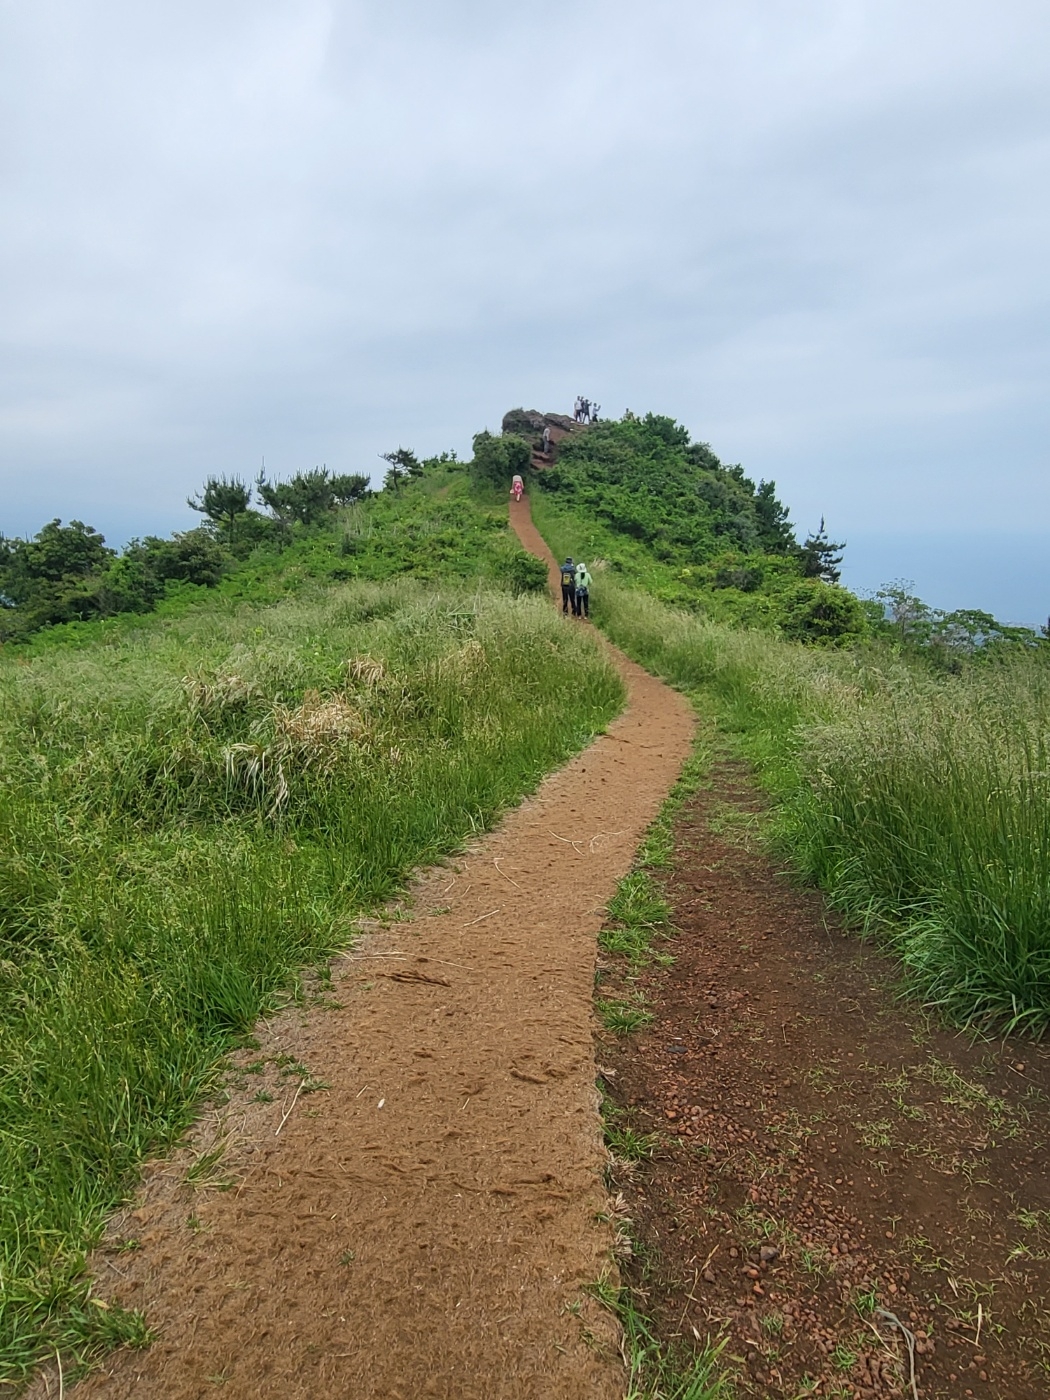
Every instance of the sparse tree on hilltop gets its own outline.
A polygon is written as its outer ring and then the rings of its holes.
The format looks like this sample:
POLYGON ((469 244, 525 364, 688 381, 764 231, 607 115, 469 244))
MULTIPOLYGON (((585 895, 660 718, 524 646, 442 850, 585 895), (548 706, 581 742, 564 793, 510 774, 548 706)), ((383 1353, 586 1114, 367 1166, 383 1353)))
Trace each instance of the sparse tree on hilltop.
POLYGON ((423 474, 423 465, 412 450, 398 447, 395 451, 379 454, 380 458, 390 464, 384 478, 384 490, 398 491, 403 483, 410 478, 417 478, 423 474))
POLYGON ((194 510, 204 515, 219 527, 224 527, 229 540, 233 541, 237 518, 249 511, 252 495, 251 489, 239 477, 208 477, 200 497, 187 497, 187 504, 194 510))

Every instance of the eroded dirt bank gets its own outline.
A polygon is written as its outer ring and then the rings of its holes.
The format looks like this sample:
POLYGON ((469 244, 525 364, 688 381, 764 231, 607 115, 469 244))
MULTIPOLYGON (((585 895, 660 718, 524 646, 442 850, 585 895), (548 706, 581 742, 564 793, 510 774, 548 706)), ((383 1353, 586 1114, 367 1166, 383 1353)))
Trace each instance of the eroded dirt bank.
POLYGON ((676 963, 641 977, 655 1022, 626 1041, 607 1035, 600 1051, 620 1128, 651 1135, 654 1159, 616 1169, 640 1245, 629 1274, 656 1313, 664 1340, 725 1332, 743 1396, 905 1397, 1043 1400, 1050 1392, 1050 1188, 1045 1169, 1050 1130, 1050 1050, 1027 1041, 980 1041, 946 1030, 897 998, 897 968, 841 926, 815 890, 801 888, 773 863, 756 837, 763 804, 743 766, 725 759, 677 822, 675 870, 666 882, 678 933, 667 946, 676 963))
MULTIPOLYGON (((410 919, 377 929, 334 969, 334 1005, 284 1013, 261 1029, 261 1049, 244 1055, 230 1101, 176 1159, 151 1170, 136 1205, 114 1222, 100 1271, 122 1304, 144 1309, 160 1337, 147 1352, 117 1354, 77 1389, 85 1397, 298 1397, 617 1400, 624 1390, 615 1327, 580 1291, 608 1266, 609 1228, 595 1219, 605 1206, 591 1021, 596 935, 605 905, 688 753, 694 721, 685 700, 620 657, 630 694, 628 711, 602 737, 454 865, 429 873, 414 892, 410 919), (223 1156, 187 1183, 187 1169, 209 1142, 226 1142, 223 1156)), ((549 559, 522 506, 513 512, 531 547, 549 559)), ((53 1377, 40 1377, 34 1394, 56 1394, 53 1377)))

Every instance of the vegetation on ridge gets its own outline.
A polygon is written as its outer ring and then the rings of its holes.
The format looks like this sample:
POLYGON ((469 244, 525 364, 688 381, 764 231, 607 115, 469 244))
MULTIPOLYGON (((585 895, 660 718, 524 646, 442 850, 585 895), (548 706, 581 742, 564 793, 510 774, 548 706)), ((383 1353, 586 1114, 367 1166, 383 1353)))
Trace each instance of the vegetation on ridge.
POLYGON ((218 604, 276 601, 306 586, 353 579, 381 581, 407 573, 424 580, 480 578, 518 592, 545 587, 545 575, 507 532, 503 494, 474 488, 466 465, 445 453, 408 470, 400 460, 392 466, 380 493, 364 492, 365 477, 304 473, 276 486, 261 479, 260 490, 273 504, 270 516, 250 508, 251 491, 236 479, 210 478, 196 503, 208 516, 207 524, 163 539, 132 540, 118 556, 89 525, 51 521, 32 540, 0 539, 0 640, 37 648, 124 634, 138 626, 137 616, 155 611, 170 618, 218 604))
POLYGON ((707 444, 690 442, 689 431, 669 418, 650 414, 597 424, 560 443, 555 466, 537 473, 533 513, 552 541, 574 541, 569 547, 588 558, 601 557, 619 574, 666 600, 734 623, 772 628, 800 641, 835 645, 864 634, 868 624, 863 606, 849 591, 836 587, 839 546, 828 541, 823 527, 799 546, 772 482, 753 483, 739 466, 724 466, 707 444))

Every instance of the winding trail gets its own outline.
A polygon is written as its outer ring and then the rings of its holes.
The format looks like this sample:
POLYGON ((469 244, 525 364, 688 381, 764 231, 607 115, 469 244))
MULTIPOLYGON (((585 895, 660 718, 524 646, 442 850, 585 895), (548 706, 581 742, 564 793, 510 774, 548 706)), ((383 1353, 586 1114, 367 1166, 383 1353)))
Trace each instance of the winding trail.
MULTIPOLYGON (((629 707, 591 747, 556 774, 454 865, 429 871, 414 888, 412 917, 378 926, 333 968, 341 1006, 287 1011, 260 1029, 262 1048, 242 1061, 267 1061, 198 1132, 195 1151, 215 1140, 227 1144, 210 1184, 186 1185, 190 1148, 149 1170, 135 1207, 115 1222, 100 1268, 117 1300, 144 1309, 160 1337, 146 1352, 119 1352, 77 1389, 83 1397, 193 1397, 382 1397, 386 1400, 619 1400, 625 1386, 615 1325, 580 1289, 608 1269, 609 1227, 595 1219, 605 1204, 591 1028, 595 943, 604 907, 688 754, 694 722, 684 699, 611 650, 629 688, 629 707), (324 1090, 296 1096, 279 1069, 300 1061, 324 1090), (131 1236, 141 1247, 117 1254, 114 1242, 131 1236)), ((527 549, 557 566, 531 521, 527 501, 511 506, 511 523, 527 549)), ((58 1394, 53 1378, 39 1377, 33 1395, 58 1394)))

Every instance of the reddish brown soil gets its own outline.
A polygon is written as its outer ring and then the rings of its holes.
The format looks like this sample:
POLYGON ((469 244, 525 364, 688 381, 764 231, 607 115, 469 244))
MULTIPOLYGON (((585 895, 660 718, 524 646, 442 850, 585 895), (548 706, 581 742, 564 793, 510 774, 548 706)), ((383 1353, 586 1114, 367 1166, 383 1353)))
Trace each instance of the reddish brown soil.
MULTIPOLYGON (((839 925, 816 892, 797 887, 768 857, 756 837, 762 806, 744 769, 725 760, 716 767, 711 786, 686 806, 678 824, 675 869, 667 884, 679 932, 667 946, 677 961, 668 969, 652 968, 640 977, 656 1017, 651 1028, 622 1041, 604 1034, 599 1049, 611 1095, 635 1130, 660 1134, 654 1161, 615 1169, 640 1244, 628 1272, 656 1313, 664 1340, 726 1332, 744 1395, 987 1397, 991 1400, 1044 1400, 1050 1392, 1050 1186, 1044 1173, 1050 1124, 1050 1051, 1027 1042, 978 1042, 936 1027, 897 999, 893 965, 839 925), (916 1337, 916 1390, 912 1392, 906 1342, 884 1313, 893 1313, 916 1337)), ((625 980, 623 964, 610 963, 611 984, 625 980)))
MULTIPOLYGON (((175 1158, 150 1170, 135 1204, 114 1222, 98 1265, 99 1287, 126 1306, 143 1308, 159 1339, 145 1352, 116 1354, 78 1389, 86 1397, 240 1397, 445 1397, 449 1400, 615 1400, 623 1391, 616 1325, 581 1289, 608 1269, 611 1234, 606 1223, 591 1021, 596 939, 603 909, 689 751, 694 720, 683 699, 620 657, 630 707, 609 731, 451 867, 430 872, 414 889, 410 916, 383 924, 333 969, 336 1001, 287 1012, 259 1029, 260 1049, 240 1056, 224 1102, 175 1158), (202 1154, 214 1143, 224 1148, 213 1164, 202 1154)), ((54 1375, 40 1376, 32 1394, 57 1394, 54 1375)), ((514 509, 516 523, 529 539, 526 506, 514 509)))

